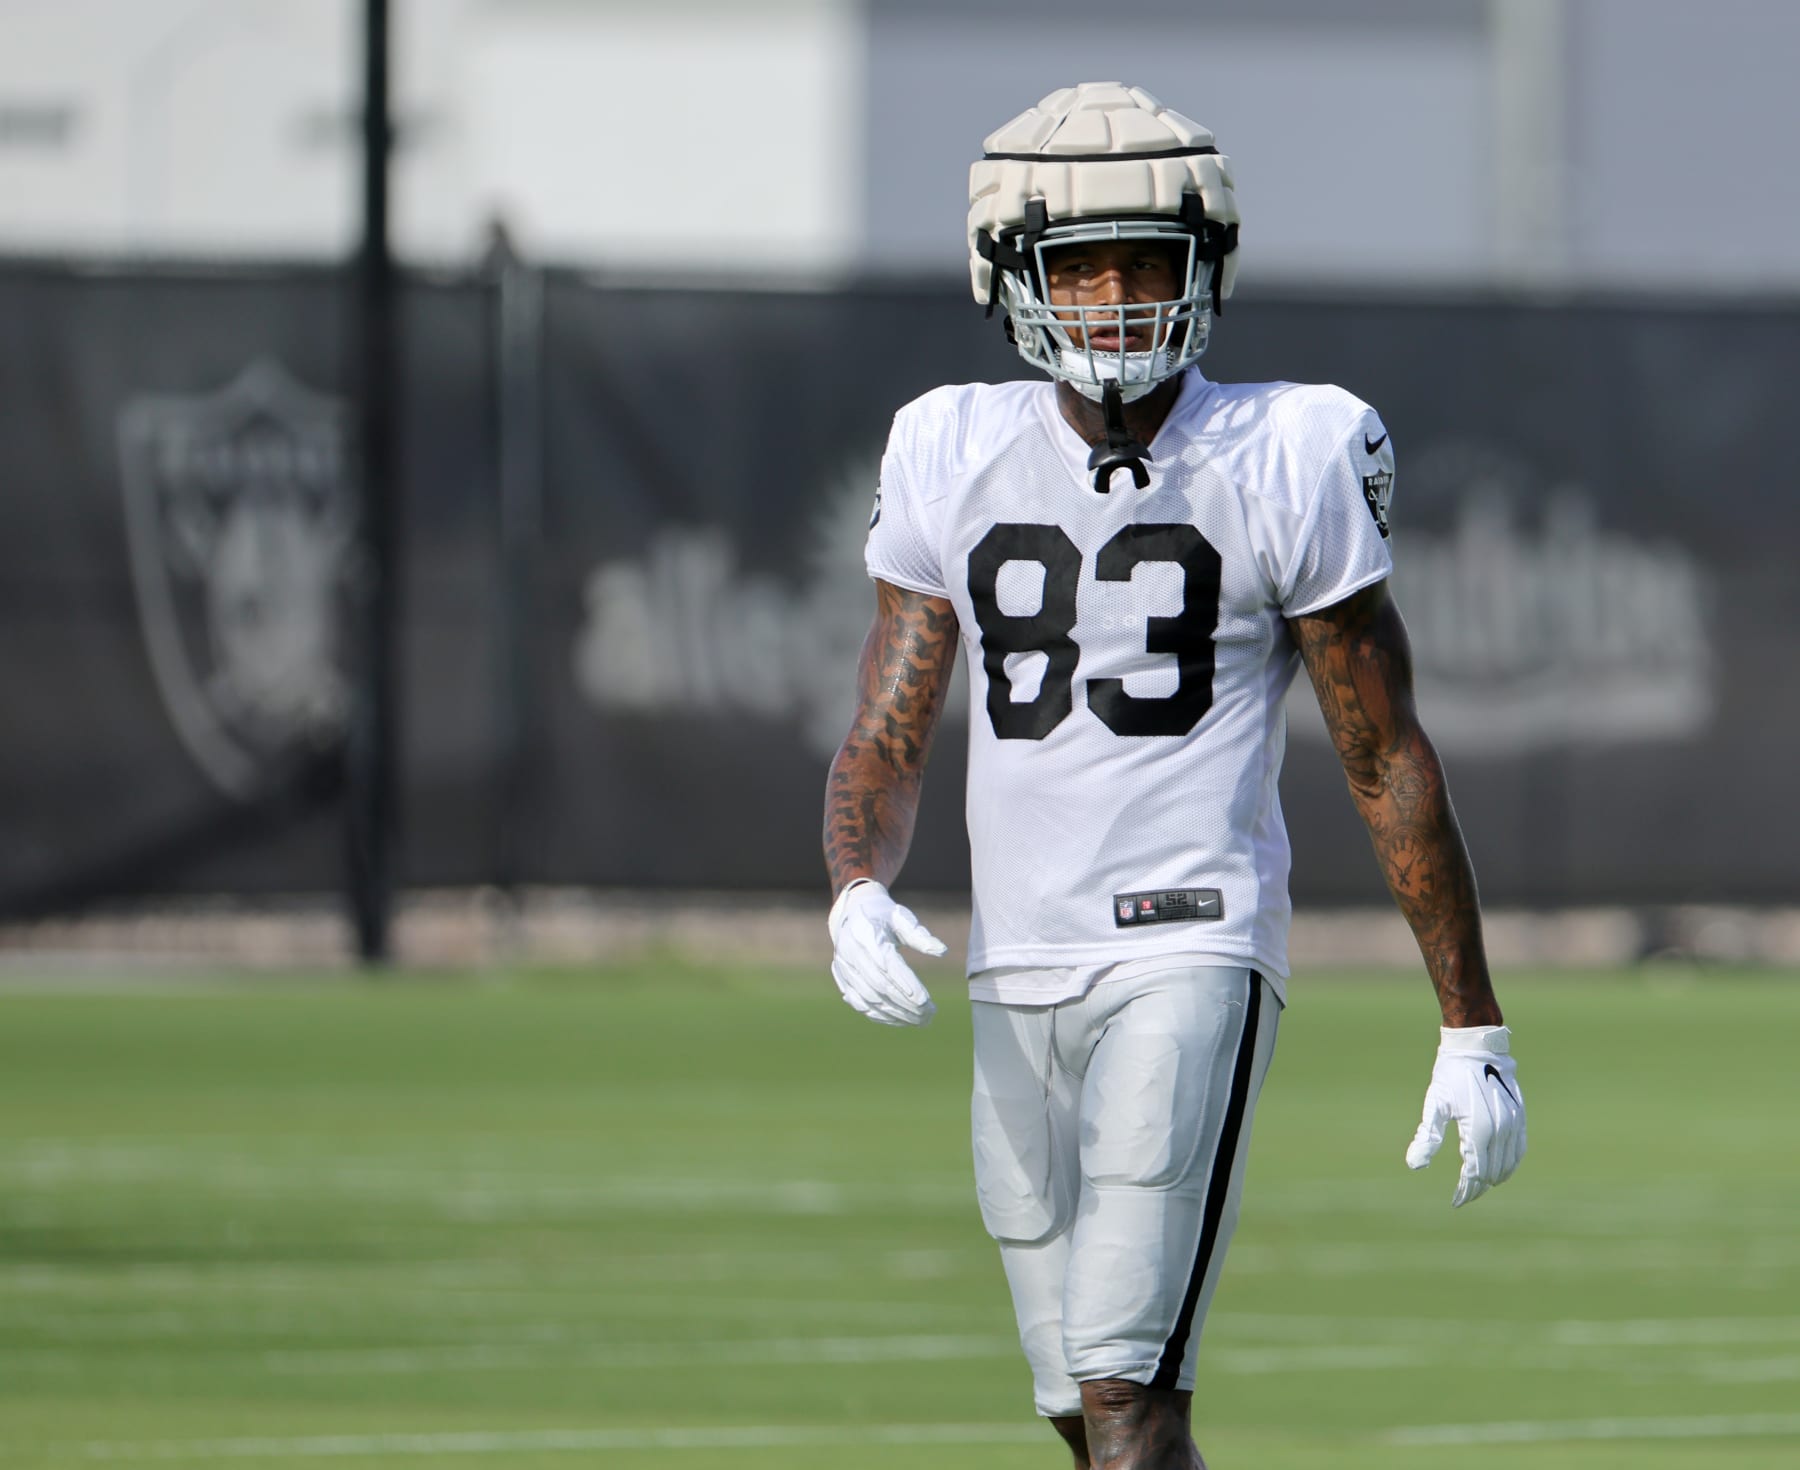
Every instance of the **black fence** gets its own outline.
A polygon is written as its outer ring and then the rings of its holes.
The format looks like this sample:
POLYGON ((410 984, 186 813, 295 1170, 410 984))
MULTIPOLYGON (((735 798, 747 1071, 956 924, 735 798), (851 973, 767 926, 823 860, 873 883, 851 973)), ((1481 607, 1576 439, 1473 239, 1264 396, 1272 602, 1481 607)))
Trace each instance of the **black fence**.
MULTIPOLYGON (((612 288, 571 273, 407 282, 403 292, 402 881, 412 885, 512 882, 822 888, 818 835, 824 769, 848 719, 852 665, 873 604, 859 556, 878 456, 893 409, 936 383, 1019 376, 1020 362, 954 283, 822 293, 612 288)), ((1234 303, 1205 365, 1215 377, 1338 381, 1380 407, 1396 441, 1395 587, 1417 644, 1422 711, 1446 759, 1488 901, 1513 904, 1787 902, 1800 893, 1800 781, 1791 752, 1800 722, 1800 505, 1788 442, 1790 384, 1800 364, 1800 309, 1677 307, 1663 301, 1561 305, 1288 298, 1234 303)), ((343 397, 350 307, 343 278, 324 271, 204 276, 0 268, 0 912, 31 913, 124 893, 325 891, 342 884, 341 754, 356 557, 353 422, 343 397)), ((1301 680, 1283 786, 1303 903, 1379 899, 1379 878, 1301 680)), ((937 749, 907 884, 944 890, 963 885, 961 700, 937 749)))

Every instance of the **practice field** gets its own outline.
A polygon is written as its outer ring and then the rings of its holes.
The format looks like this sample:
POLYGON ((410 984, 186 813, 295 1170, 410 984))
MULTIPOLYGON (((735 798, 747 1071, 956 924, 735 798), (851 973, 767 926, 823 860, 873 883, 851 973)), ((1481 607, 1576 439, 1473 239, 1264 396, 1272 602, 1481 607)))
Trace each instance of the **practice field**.
MULTIPOLYGON (((929 969, 943 1012, 923 1033, 876 1028, 842 1007, 825 976, 646 966, 577 977, 293 981, 0 995, 0 1468, 144 1462, 217 1467, 590 1466, 741 1470, 1061 1470, 1067 1456, 1032 1415, 998 1263, 976 1217, 967 1161, 968 1012, 953 972, 929 969)), ((1257 1127, 1245 1213, 1202 1354, 1196 1417, 1212 1470, 1422 1470, 1426 1467, 1791 1467, 1800 1459, 1800 979, 1647 972, 1627 977, 1502 977, 1532 1117, 1532 1153, 1512 1184, 1453 1215, 1453 1146, 1422 1176, 1402 1166, 1435 1045, 1435 1014, 1424 979, 1298 976, 1257 1127)))

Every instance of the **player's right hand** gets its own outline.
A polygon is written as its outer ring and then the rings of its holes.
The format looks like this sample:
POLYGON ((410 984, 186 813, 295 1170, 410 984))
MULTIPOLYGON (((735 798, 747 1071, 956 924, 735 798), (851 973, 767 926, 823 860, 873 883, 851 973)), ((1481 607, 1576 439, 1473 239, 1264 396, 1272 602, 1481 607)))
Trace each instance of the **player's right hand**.
POLYGON ((926 955, 941 956, 947 946, 929 932, 910 910, 894 902, 884 885, 868 878, 854 881, 840 893, 829 914, 828 926, 834 947, 832 975, 846 1003, 870 1019, 889 1025, 923 1025, 932 1018, 936 1008, 926 989, 898 951, 900 942, 926 955))

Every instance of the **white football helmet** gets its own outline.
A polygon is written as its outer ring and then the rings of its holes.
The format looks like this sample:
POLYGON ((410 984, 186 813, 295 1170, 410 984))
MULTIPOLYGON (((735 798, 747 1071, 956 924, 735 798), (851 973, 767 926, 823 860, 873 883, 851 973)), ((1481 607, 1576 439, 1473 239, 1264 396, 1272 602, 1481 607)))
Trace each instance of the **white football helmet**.
POLYGON ((1098 402, 1110 380, 1125 402, 1141 396, 1194 362, 1206 349, 1213 313, 1221 311, 1234 283, 1239 222, 1229 162, 1216 148, 1211 131, 1163 105, 1145 90, 1110 83, 1086 83, 1054 92, 984 140, 984 158, 972 166, 968 228, 973 295, 992 312, 997 303, 1006 311, 1009 333, 1025 360, 1098 402), (1052 308, 1045 285, 1044 251, 1075 243, 1132 238, 1174 243, 1186 252, 1182 293, 1173 300, 1124 306, 1052 308), (1127 352, 1125 332, 1131 326, 1149 326, 1153 350, 1127 352), (1117 331, 1118 349, 1096 352, 1090 344, 1095 330, 1117 331))

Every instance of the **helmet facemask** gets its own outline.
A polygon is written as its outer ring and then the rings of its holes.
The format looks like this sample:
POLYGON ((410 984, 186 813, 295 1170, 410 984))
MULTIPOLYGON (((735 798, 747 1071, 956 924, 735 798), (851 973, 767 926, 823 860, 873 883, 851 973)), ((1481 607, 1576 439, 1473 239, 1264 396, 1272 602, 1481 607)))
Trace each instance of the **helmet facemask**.
POLYGON ((1010 241, 1011 268, 997 264, 998 303, 1004 308, 1015 343, 1025 361, 1099 402, 1108 383, 1116 383, 1122 402, 1141 397, 1194 362, 1206 349, 1214 304, 1212 285, 1216 269, 1196 235, 1179 219, 1153 217, 1079 220, 1020 232, 1010 241), (1172 299, 1107 305, 1055 305, 1049 300, 1049 254, 1072 245, 1142 240, 1174 248, 1179 294, 1172 299), (1152 346, 1146 350, 1129 350, 1128 335, 1141 328, 1152 346), (1117 348, 1095 348, 1095 334, 1117 333, 1117 348))

